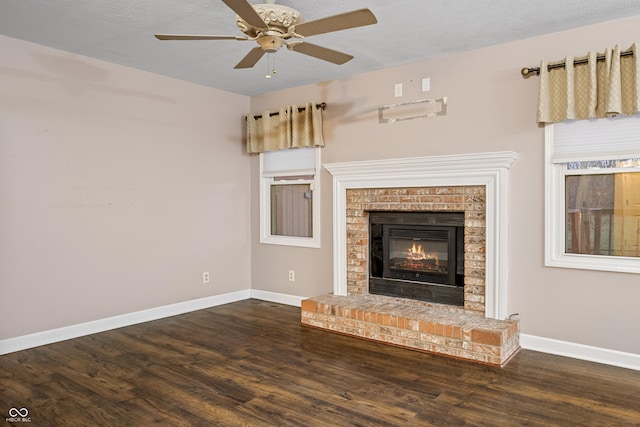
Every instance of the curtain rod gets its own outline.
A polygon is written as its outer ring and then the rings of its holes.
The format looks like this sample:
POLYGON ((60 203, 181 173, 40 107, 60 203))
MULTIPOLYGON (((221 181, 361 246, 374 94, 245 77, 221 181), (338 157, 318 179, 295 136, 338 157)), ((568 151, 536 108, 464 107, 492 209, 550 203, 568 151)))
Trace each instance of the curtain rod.
MULTIPOLYGON (((528 77, 532 74, 539 75, 540 71, 540 67, 526 67, 521 69, 521 73, 523 77, 528 77)), ((566 66, 565 61, 560 63, 552 64, 547 66, 547 70, 549 71, 553 69, 562 68, 566 66)), ((573 64, 576 65, 589 63, 587 58, 580 59, 574 60, 573 64)), ((620 57, 633 56, 633 50, 628 50, 620 53, 620 57)), ((605 56, 603 55, 597 55, 597 61, 605 61, 605 56)))
MULTIPOLYGON (((326 103, 324 102, 315 105, 316 108, 321 108, 323 111, 326 107, 326 103)), ((279 115, 279 112, 271 112, 268 117, 272 117, 276 115, 279 115)), ((259 115, 255 115, 252 117, 256 120, 263 117, 262 116, 261 114, 259 115)), ((305 107, 298 107, 298 112, 301 112, 307 108, 305 107)))

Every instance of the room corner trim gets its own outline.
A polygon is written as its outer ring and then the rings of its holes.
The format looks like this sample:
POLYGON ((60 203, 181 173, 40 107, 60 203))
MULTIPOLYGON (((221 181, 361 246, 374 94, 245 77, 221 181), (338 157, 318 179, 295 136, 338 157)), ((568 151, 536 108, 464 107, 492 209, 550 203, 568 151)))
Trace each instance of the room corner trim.
POLYGON ((251 289, 250 292, 251 298, 292 306, 301 307, 301 301, 309 297, 304 297, 273 292, 260 290, 256 289, 251 289))
POLYGON ((640 371, 640 354, 629 353, 603 348, 589 346, 581 344, 524 334, 520 334, 520 344, 522 348, 572 358, 589 361, 640 371))

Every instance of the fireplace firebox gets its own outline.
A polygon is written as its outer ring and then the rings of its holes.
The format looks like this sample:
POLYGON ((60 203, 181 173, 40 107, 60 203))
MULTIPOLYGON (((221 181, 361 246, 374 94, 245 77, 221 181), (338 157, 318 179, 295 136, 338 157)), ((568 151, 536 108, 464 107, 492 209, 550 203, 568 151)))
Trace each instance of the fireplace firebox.
POLYGON ((370 240, 370 256, 369 293, 428 301, 459 306, 464 306, 464 212, 383 212, 369 212, 370 240))

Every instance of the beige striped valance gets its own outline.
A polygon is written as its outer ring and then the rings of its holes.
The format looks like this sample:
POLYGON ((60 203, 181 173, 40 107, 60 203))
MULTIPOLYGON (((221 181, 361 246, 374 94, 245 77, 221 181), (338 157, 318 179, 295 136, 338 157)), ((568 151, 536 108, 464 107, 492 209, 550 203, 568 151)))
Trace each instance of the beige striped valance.
POLYGON ((640 61, 637 50, 637 45, 635 42, 631 47, 632 54, 621 58, 620 47, 616 45, 613 49, 606 49, 605 53, 590 52, 584 57, 576 58, 569 56, 562 61, 550 62, 542 61, 540 67, 539 96, 537 118, 538 122, 560 122, 566 120, 611 117, 619 114, 632 115, 640 112, 640 61), (564 63, 564 67, 548 69, 548 65, 564 63), (598 56, 604 59, 598 62, 598 56), (584 62, 577 64, 573 61, 584 62))
POLYGON ((277 111, 265 111, 259 116, 247 115, 247 153, 259 153, 267 151, 274 151, 284 149, 305 147, 324 146, 322 127, 322 108, 314 103, 308 103, 302 106, 294 105, 282 107, 277 111))

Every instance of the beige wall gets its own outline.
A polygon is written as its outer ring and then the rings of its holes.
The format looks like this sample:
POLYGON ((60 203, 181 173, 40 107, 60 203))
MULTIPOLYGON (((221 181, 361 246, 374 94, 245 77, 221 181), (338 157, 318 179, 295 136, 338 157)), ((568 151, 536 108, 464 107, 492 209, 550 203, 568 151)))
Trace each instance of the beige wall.
POLYGON ((249 98, 0 36, 0 322, 0 339, 13 337, 251 287, 250 264, 250 160, 242 145, 241 118, 249 109, 249 98), (211 284, 202 284, 202 272, 211 272, 211 284))
MULTIPOLYGON (((521 313, 522 333, 633 353, 640 353, 640 342, 637 338, 637 327, 640 323, 640 281, 638 275, 544 267, 543 130, 535 121, 537 90, 537 76, 526 80, 519 75, 520 67, 537 65, 542 57, 553 60, 569 55, 579 55, 619 44, 625 49, 634 42, 640 23, 640 16, 627 19, 511 43, 469 52, 259 96, 251 98, 251 112, 259 112, 286 104, 325 101, 328 105, 325 115, 325 145, 322 162, 332 162, 510 150, 518 152, 520 157, 511 169, 509 276, 509 313, 521 313), (385 104, 415 100, 426 96, 420 92, 420 80, 430 76, 432 89, 426 97, 449 97, 448 116, 387 124, 377 124, 377 107, 385 104), (393 98, 394 83, 404 83, 404 97, 393 98)), ((260 244, 258 238, 258 162, 255 156, 252 160, 252 266, 253 288, 302 296, 313 296, 332 291, 332 210, 331 179, 327 171, 322 172, 322 249, 291 248, 260 244), (296 282, 287 281, 287 270, 296 270, 296 282)), ((286 78, 286 70, 279 70, 278 78, 286 78)))
MULTIPOLYGON (((333 162, 506 150, 521 154, 512 171, 509 280, 509 311, 521 314, 523 333, 640 354, 636 325, 640 323, 638 275, 543 267, 543 130, 534 122, 538 78, 521 79, 519 68, 537 64, 541 58, 555 59, 621 44, 626 49, 634 40, 640 17, 612 22, 255 97, 248 98, 0 36, 0 319, 0 340, 182 301, 250 288, 301 296, 313 296, 332 291, 332 264, 331 177, 322 171, 322 249, 291 248, 259 244, 257 157, 244 155, 241 115, 287 104, 326 100, 324 162, 333 162), (377 106, 423 98, 419 89, 421 77, 431 77, 432 90, 426 97, 449 97, 449 116, 383 125, 377 123, 377 106), (393 84, 404 83, 404 97, 393 98, 393 84), (211 285, 202 285, 202 271, 212 272, 211 285), (288 282, 287 272, 296 270, 296 282, 288 282)), ((286 78, 285 69, 276 78, 286 78)))

